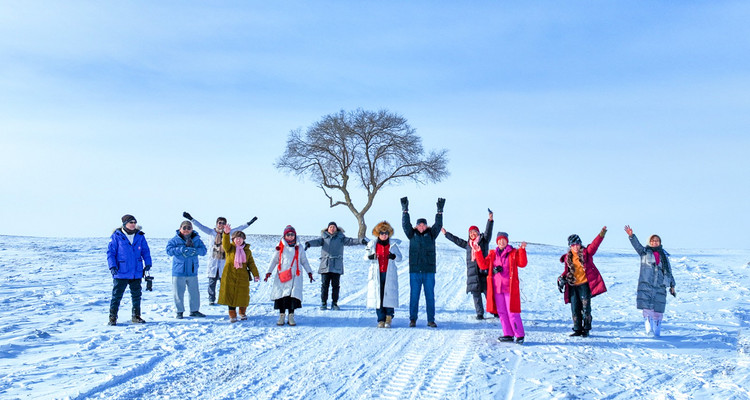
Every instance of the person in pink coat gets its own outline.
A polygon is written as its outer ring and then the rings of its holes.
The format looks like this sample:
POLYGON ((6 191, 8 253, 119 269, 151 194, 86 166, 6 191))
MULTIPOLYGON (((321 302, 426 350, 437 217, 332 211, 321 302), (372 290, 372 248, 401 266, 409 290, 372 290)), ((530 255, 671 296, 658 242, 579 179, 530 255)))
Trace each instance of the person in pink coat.
POLYGON ((487 281, 487 311, 494 314, 498 314, 502 326, 503 336, 497 337, 499 342, 511 342, 515 339, 517 344, 524 344, 525 333, 521 316, 521 305, 518 269, 527 266, 526 242, 522 242, 518 250, 508 244, 508 234, 504 232, 498 232, 496 239, 497 248, 484 257, 479 247, 475 248, 475 258, 481 270, 489 270, 487 281))
POLYGON ((570 336, 579 336, 588 337, 592 326, 591 303, 591 298, 607 291, 602 277, 593 261, 593 257, 606 234, 607 229, 605 225, 594 240, 587 246, 583 248, 581 238, 576 234, 570 235, 568 239, 569 251, 560 257, 560 262, 564 264, 564 271, 558 278, 558 288, 564 295, 564 300, 566 304, 570 303, 573 323, 573 332, 570 336))

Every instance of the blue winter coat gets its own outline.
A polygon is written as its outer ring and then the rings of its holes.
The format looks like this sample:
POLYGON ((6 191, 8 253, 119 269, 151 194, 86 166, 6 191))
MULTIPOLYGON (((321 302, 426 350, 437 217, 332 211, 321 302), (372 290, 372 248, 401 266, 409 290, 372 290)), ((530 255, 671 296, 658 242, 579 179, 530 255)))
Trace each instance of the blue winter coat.
POLYGON ((150 268, 152 264, 149 248, 143 232, 139 230, 135 234, 132 245, 122 229, 118 229, 113 232, 107 251, 107 259, 110 270, 114 270, 113 278, 120 279, 143 279, 144 264, 150 268))
POLYGON ((179 277, 197 276, 199 264, 199 256, 203 256, 207 254, 207 249, 197 233, 193 231, 191 235, 192 243, 192 247, 186 246, 186 240, 181 237, 178 230, 176 236, 169 241, 166 247, 166 251, 168 255, 173 257, 172 262, 172 276, 179 277))

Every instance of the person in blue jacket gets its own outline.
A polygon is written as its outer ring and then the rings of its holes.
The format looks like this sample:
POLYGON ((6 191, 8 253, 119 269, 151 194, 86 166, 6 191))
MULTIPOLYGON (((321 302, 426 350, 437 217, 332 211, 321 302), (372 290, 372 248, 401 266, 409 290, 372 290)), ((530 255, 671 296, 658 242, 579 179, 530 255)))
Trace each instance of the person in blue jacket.
POLYGON ((146 323, 141 317, 141 281, 145 271, 150 270, 152 263, 150 252, 144 233, 140 229, 134 216, 127 214, 122 217, 122 227, 116 229, 111 236, 107 251, 107 258, 108 266, 113 278, 113 286, 108 325, 116 325, 120 303, 126 287, 130 288, 132 300, 132 323, 146 323))
POLYGON ((177 319, 182 319, 185 310, 184 303, 184 294, 187 286, 190 301, 190 317, 206 317, 200 310, 200 300, 198 279, 199 257, 207 254, 207 248, 193 228, 192 223, 186 220, 182 222, 174 237, 168 243, 166 247, 167 254, 172 257, 172 285, 177 319))

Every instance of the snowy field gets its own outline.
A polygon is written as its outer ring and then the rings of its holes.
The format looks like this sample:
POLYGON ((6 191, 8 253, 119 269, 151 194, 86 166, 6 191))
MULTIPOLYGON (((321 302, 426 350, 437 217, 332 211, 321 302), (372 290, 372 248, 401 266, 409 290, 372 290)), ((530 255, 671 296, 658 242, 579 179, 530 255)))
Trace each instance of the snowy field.
MULTIPOLYGON (((248 321, 229 324, 224 306, 207 306, 204 257, 200 277, 203 319, 175 320, 171 292, 171 262, 165 253, 166 239, 148 238, 154 261, 155 291, 144 293, 142 315, 147 325, 131 325, 129 291, 125 294, 117 327, 106 326, 111 285, 105 254, 108 238, 58 239, 0 236, 0 398, 148 399, 367 399, 371 398, 476 399, 642 399, 750 399, 750 250, 683 250, 670 248, 678 298, 669 297, 661 339, 646 336, 635 298, 639 261, 623 232, 612 229, 595 259, 610 291, 593 299, 593 329, 589 338, 571 337, 570 308, 564 304, 554 281, 562 269, 557 259, 565 248, 529 243, 529 266, 520 272, 526 341, 524 346, 495 342, 500 333, 498 319, 475 321, 471 297, 465 293, 465 252, 441 237, 438 241, 438 272, 436 276, 437 329, 427 329, 423 298, 417 328, 408 328, 408 266, 400 263, 400 302, 392 329, 377 329, 374 310, 365 308, 367 266, 362 246, 346 248, 340 311, 319 311, 319 275, 313 285, 305 284, 303 308, 296 312, 298 327, 275 327, 277 316, 269 299, 270 283, 252 284, 248 321)), ((265 272, 278 236, 248 235, 261 274, 265 272)), ((308 255, 316 271, 320 248, 311 248, 308 255)))

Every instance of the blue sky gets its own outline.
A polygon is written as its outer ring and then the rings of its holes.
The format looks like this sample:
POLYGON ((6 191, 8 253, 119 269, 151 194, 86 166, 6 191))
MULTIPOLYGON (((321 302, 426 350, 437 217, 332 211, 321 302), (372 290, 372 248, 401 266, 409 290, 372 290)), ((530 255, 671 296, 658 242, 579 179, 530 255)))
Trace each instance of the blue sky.
POLYGON ((496 212, 496 228, 509 232, 512 240, 562 245, 573 232, 590 241, 604 224, 611 228, 605 246, 628 248, 622 227, 629 223, 641 239, 659 232, 666 248, 747 248, 750 137, 750 5, 744 2, 286 2, 131 2, 125 3, 8 1, 0 6, 0 234, 44 236, 107 236, 125 213, 134 214, 150 237, 172 236, 185 209, 207 224, 221 214, 236 224, 258 215, 252 233, 279 233, 290 223, 302 234, 316 234, 332 219, 355 235, 357 222, 345 208, 328 209, 328 200, 312 183, 279 173, 272 165, 283 152, 287 133, 340 110, 387 108, 404 116, 422 137, 426 149, 449 148, 451 177, 440 183, 423 187, 408 183, 382 191, 366 218, 370 227, 383 218, 399 226, 399 197, 410 196, 413 217, 434 217, 436 197, 446 197, 445 228, 463 237, 469 225, 483 225, 488 206, 496 212))

